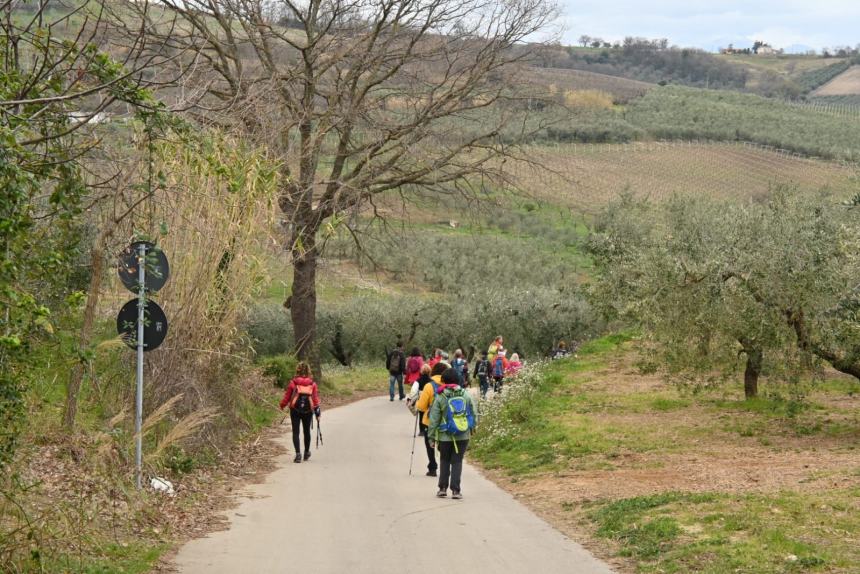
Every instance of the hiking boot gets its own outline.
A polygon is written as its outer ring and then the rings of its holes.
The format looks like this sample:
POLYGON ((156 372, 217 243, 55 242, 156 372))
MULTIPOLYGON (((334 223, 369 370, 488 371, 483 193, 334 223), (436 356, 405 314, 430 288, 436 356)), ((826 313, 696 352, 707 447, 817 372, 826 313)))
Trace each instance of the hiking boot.
POLYGON ((300 453, 297 453, 294 459, 294 463, 301 463, 302 461, 302 457, 300 453))
POLYGON ((304 457, 303 456, 304 461, 308 461, 311 456, 311 452, 310 451, 306 451, 308 452, 305 452, 304 457))
POLYGON ((437 472, 434 470, 428 470, 428 473, 427 471, 426 476, 431 477, 437 477, 437 472))
POLYGON ((460 491, 453 491, 452 494, 452 499, 462 499, 462 495, 460 491))
POLYGON ((445 489, 439 489, 439 490, 436 495, 437 497, 442 498, 447 497, 447 490, 445 489))

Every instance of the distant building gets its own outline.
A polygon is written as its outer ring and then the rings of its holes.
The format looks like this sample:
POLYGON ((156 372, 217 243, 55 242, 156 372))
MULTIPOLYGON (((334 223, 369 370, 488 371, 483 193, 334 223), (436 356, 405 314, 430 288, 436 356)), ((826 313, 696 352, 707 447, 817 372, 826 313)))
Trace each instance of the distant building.
POLYGON ((722 54, 742 54, 769 55, 782 54, 783 50, 774 48, 770 45, 760 41, 756 41, 752 48, 736 48, 731 44, 726 48, 720 48, 719 53, 722 54))

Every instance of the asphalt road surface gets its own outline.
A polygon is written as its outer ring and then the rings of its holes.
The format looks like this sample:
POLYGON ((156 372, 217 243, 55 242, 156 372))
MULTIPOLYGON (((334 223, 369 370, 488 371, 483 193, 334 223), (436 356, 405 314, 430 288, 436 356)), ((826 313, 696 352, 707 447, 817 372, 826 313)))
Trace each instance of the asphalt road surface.
POLYGON ((605 574, 613 571, 577 544, 561 534, 467 464, 462 477, 463 500, 436 499, 437 479, 425 476, 427 460, 420 436, 416 443, 413 475, 408 475, 414 420, 402 403, 381 396, 322 413, 323 444, 306 463, 294 464, 290 432, 279 439, 291 452, 278 460, 278 467, 263 484, 249 486, 238 507, 229 511, 230 528, 184 545, 175 560, 178 571, 190 574, 248 573, 389 574, 454 572, 468 574, 605 574))

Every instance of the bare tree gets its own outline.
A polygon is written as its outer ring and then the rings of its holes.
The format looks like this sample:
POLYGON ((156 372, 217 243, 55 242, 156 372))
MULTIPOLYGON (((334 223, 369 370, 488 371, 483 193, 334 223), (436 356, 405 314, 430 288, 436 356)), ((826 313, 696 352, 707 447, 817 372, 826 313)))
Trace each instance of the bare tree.
POLYGON ((319 231, 361 210, 381 214, 380 198, 419 189, 445 193, 474 193, 475 185, 501 175, 499 158, 506 153, 501 131, 526 108, 511 87, 517 67, 537 45, 524 45, 554 19, 555 7, 542 0, 160 0, 159 4, 129 3, 156 42, 179 51, 193 49, 196 58, 183 60, 195 89, 205 85, 206 94, 191 111, 196 117, 242 127, 247 136, 266 146, 281 165, 279 203, 289 223, 284 242, 293 259, 293 292, 288 301, 299 358, 310 359, 320 372, 315 350, 316 270, 321 247, 319 231), (177 17, 181 24, 169 25, 177 17))
POLYGON ((583 48, 588 47, 588 46, 592 41, 592 37, 588 35, 584 34, 578 38, 578 42, 580 43, 583 48))

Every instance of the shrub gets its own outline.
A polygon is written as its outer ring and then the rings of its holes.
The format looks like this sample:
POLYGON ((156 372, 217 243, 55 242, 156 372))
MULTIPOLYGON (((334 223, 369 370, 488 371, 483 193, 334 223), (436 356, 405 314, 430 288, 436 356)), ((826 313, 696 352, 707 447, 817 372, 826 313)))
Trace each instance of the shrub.
POLYGON ((282 355, 271 356, 264 358, 262 362, 262 372, 264 376, 272 377, 274 382, 274 386, 284 389, 289 383, 296 373, 297 359, 294 355, 280 354, 282 355))
POLYGON ((293 349, 292 325, 288 316, 280 304, 268 303, 255 306, 251 309, 245 323, 245 328, 251 340, 252 346, 258 355, 271 356, 286 353, 293 349))

